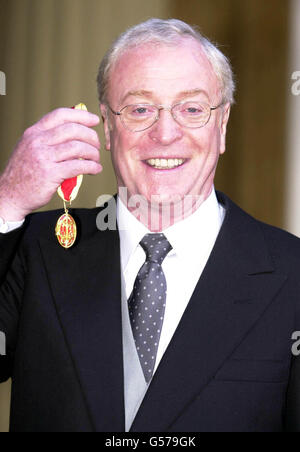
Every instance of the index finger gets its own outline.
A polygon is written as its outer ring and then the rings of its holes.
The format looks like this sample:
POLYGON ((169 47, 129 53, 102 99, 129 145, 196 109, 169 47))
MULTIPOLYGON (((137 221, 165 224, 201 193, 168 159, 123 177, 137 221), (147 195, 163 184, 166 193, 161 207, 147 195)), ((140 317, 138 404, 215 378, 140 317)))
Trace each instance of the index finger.
POLYGON ((101 119, 96 115, 90 112, 83 110, 68 108, 59 108, 43 116, 36 124, 39 129, 45 131, 70 122, 77 123, 90 127, 98 125, 101 119))

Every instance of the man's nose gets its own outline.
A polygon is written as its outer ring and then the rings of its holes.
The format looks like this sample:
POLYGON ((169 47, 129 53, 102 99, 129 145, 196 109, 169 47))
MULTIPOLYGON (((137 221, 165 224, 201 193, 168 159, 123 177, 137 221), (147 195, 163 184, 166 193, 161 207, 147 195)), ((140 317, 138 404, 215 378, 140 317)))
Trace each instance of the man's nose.
POLYGON ((174 119, 170 111, 166 110, 161 110, 160 112, 159 119, 155 123, 149 130, 149 135, 152 140, 166 146, 176 141, 181 139, 183 132, 181 127, 174 119))

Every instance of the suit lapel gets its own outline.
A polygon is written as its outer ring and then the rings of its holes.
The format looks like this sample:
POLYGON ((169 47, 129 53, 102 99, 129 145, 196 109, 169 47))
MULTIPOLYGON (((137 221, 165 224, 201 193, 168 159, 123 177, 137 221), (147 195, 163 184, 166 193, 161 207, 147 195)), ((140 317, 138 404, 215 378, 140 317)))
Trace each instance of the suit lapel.
POLYGON ((233 352, 266 309, 286 279, 284 275, 276 274, 261 231, 257 222, 243 212, 226 198, 224 198, 227 214, 211 255, 187 308, 151 383, 130 431, 167 431, 184 410, 210 381, 224 362, 233 352))
POLYGON ((59 246, 55 238, 39 240, 48 275, 49 283, 67 344, 85 397, 92 422, 96 431, 124 431, 123 371, 122 348, 120 270, 120 257, 118 231, 99 232, 96 227, 96 215, 91 215, 88 232, 84 231, 85 226, 81 224, 83 230, 77 244, 69 250, 65 250, 59 246))

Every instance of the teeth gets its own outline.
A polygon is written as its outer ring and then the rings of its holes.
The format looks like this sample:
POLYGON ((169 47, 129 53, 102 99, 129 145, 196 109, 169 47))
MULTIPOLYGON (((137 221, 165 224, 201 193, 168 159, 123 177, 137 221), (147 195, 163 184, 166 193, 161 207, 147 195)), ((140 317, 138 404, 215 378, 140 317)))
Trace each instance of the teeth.
POLYGON ((147 160, 147 163, 151 166, 157 169, 171 169, 177 167, 181 165, 185 162, 185 159, 179 159, 175 158, 177 159, 151 159, 147 160))

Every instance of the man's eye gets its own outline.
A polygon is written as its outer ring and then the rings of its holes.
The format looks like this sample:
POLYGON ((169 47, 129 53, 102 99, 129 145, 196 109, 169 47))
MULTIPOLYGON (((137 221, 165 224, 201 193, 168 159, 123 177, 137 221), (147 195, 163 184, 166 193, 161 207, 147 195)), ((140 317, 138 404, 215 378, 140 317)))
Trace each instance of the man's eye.
POLYGON ((199 109, 195 108, 188 108, 186 111, 189 113, 198 113, 199 111, 199 109))
POLYGON ((147 112, 148 110, 144 107, 140 107, 136 109, 135 108, 134 112, 139 114, 143 114, 147 112))
POLYGON ((200 106, 190 106, 185 108, 184 107, 183 113, 188 114, 194 115, 201 114, 202 114, 203 110, 200 106))
POLYGON ((133 106, 130 111, 131 116, 132 115, 139 116, 145 116, 153 114, 153 108, 145 106, 133 106))
POLYGON ((177 112, 184 117, 184 116, 189 117, 200 117, 204 112, 205 108, 200 104, 192 102, 188 102, 181 105, 178 105, 178 109, 177 112))

